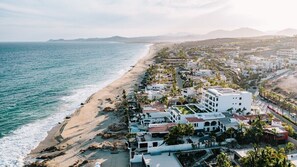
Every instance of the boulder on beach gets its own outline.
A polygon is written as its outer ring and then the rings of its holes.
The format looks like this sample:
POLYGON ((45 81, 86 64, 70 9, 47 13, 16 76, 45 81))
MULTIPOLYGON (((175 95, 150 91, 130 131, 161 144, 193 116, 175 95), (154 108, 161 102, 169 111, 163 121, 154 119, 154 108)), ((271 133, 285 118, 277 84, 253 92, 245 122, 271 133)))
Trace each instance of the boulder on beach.
POLYGON ((114 144, 108 141, 104 141, 100 143, 95 143, 88 147, 88 150, 105 149, 113 150, 114 148, 114 144))
POLYGON ((113 142, 114 148, 117 149, 125 149, 123 150, 127 149, 127 146, 125 142, 120 140, 117 140, 113 142))
POLYGON ((108 139, 114 137, 114 135, 110 133, 105 133, 100 137, 103 139, 108 139))
POLYGON ((110 107, 106 107, 102 110, 105 112, 113 112, 114 110, 114 109, 110 107))
POLYGON ((60 151, 60 148, 59 148, 55 146, 51 146, 51 147, 46 148, 40 152, 51 152, 60 151))
POLYGON ((114 123, 108 126, 108 128, 109 130, 115 132, 120 131, 126 129, 126 123, 114 123))
POLYGON ((60 152, 58 153, 48 154, 37 157, 37 159, 50 160, 56 157, 63 155, 65 155, 65 152, 60 152))
POLYGON ((46 167, 49 165, 46 165, 46 162, 32 162, 34 163, 26 164, 25 163, 24 167, 46 167))

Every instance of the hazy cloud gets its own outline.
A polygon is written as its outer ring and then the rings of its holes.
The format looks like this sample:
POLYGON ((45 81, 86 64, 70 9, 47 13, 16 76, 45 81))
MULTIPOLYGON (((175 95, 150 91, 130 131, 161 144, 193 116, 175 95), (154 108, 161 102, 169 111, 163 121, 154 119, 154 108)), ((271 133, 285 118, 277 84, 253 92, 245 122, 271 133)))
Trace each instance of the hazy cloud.
POLYGON ((2 0, 0 3, 0 41, 13 40, 46 40, 52 38, 100 37, 114 35, 132 36, 153 35, 165 34, 179 32, 185 32, 198 34, 217 29, 232 29, 242 27, 247 27, 258 28, 261 30, 270 30, 289 27, 297 27, 297 23, 294 22, 294 8, 297 4, 294 0, 260 0, 262 1, 251 0, 247 1, 243 0, 82 0, 2 0))

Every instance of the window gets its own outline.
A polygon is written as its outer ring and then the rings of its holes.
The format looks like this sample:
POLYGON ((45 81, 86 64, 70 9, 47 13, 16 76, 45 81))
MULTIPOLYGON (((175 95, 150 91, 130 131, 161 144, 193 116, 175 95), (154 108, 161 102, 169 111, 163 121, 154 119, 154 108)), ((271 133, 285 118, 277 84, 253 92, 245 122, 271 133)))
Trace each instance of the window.
POLYGON ((153 142, 153 147, 157 147, 158 146, 158 142, 153 142))
POLYGON ((218 123, 216 121, 212 121, 211 124, 211 126, 214 126, 218 123))
POLYGON ((241 105, 241 103, 238 104, 241 105))
POLYGON ((242 100, 242 97, 240 97, 239 100, 242 100))
POLYGON ((205 126, 209 126, 211 124, 209 122, 205 122, 205 126))
POLYGON ((146 143, 140 143, 139 147, 142 148, 147 148, 148 146, 148 144, 146 143))

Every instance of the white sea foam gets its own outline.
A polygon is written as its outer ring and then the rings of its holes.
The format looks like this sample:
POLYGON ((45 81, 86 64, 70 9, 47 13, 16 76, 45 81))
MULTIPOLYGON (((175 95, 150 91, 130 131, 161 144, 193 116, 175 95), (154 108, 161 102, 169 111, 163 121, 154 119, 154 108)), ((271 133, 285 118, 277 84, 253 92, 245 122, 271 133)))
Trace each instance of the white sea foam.
POLYGON ((47 136, 47 132, 56 125, 64 120, 65 116, 72 114, 79 106, 81 102, 88 98, 91 94, 101 89, 120 77, 123 74, 130 69, 130 66, 135 64, 142 57, 147 53, 150 45, 147 45, 143 53, 137 54, 142 56, 135 56, 135 58, 131 60, 131 64, 125 68, 119 71, 115 76, 111 76, 110 79, 100 83, 99 85, 88 85, 80 89, 74 91, 70 96, 66 96, 61 98, 62 104, 57 108, 57 112, 48 117, 47 118, 30 123, 19 128, 7 136, 0 139, 0 166, 19 167, 24 165, 24 159, 29 152, 33 149, 47 136))

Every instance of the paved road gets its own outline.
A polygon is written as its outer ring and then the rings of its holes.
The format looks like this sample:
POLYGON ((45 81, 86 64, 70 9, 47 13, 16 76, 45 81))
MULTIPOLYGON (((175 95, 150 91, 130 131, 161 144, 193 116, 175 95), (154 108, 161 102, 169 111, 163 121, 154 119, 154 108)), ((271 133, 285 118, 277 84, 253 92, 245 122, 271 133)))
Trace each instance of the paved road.
POLYGON ((281 121, 286 123, 290 125, 294 128, 295 131, 297 131, 297 126, 292 123, 286 119, 279 115, 280 114, 283 114, 289 117, 291 117, 291 119, 296 121, 296 117, 294 118, 293 119, 291 115, 290 115, 288 111, 280 109, 280 107, 278 107, 278 106, 268 102, 264 100, 262 100, 259 98, 257 98, 256 102, 255 100, 256 105, 258 105, 261 109, 263 111, 266 113, 270 113, 274 115, 277 118, 281 120, 281 121), (272 111, 267 107, 268 105, 272 107, 277 113, 276 113, 272 111), (278 112, 279 114, 277 114, 278 112))

